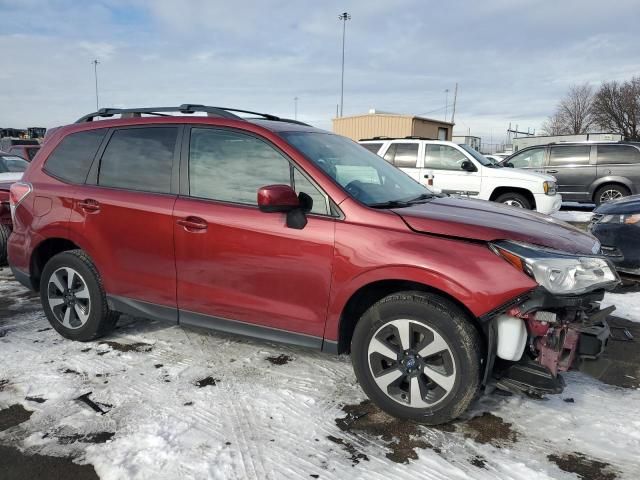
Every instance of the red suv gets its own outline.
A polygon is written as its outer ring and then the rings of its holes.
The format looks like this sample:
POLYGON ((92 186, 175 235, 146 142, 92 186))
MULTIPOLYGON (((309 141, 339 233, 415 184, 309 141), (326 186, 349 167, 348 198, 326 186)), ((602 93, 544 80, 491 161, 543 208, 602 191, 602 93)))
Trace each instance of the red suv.
POLYGON ((482 385, 496 380, 499 388, 541 395, 562 390, 560 372, 569 368, 575 357, 596 357, 604 347, 609 332, 597 301, 620 280, 608 260, 598 256, 600 245, 592 236, 547 216, 485 201, 437 195, 369 151, 350 140, 297 122, 254 112, 186 104, 176 108, 104 109, 52 132, 20 182, 10 187, 14 229, 9 242, 9 261, 18 281, 40 292, 44 310, 52 326, 65 338, 89 342, 109 332, 122 313, 302 345, 332 353, 350 353, 356 375, 368 397, 390 414, 430 424, 447 422, 464 412, 482 385))

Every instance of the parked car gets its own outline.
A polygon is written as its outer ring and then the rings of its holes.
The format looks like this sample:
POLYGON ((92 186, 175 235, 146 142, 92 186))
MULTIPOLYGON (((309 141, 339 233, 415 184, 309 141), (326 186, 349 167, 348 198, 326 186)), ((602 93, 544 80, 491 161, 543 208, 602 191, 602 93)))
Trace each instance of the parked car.
POLYGON ((497 165, 501 163, 502 161, 504 159, 495 155, 487 154, 483 155, 495 165, 497 165))
POLYGON ((7 265, 7 246, 10 233, 11 233, 12 227, 9 198, 9 193, 11 182, 0 182, 0 267, 7 265))
POLYGON ((600 243, 591 235, 552 218, 490 202, 438 195, 349 139, 273 115, 186 104, 179 107, 100 110, 52 133, 20 182, 11 185, 10 197, 14 229, 8 243, 11 271, 22 284, 39 292, 46 316, 55 330, 70 340, 91 341, 110 332, 121 313, 301 345, 332 353, 350 353, 357 379, 370 398, 389 414, 430 424, 445 423, 464 412, 481 386, 499 375, 499 388, 541 394, 562 391, 561 373, 578 357, 599 355, 609 335, 597 302, 620 281, 610 261, 598 255, 600 243), (208 114, 171 116, 170 111, 208 114), (239 111, 259 118, 241 119, 239 111))
POLYGON ((35 154, 40 150, 40 145, 15 145, 8 148, 8 153, 12 155, 18 156, 29 162, 35 157, 35 154))
POLYGON ((604 202, 640 193, 640 143, 628 142, 570 142, 528 147, 515 153, 503 161, 504 166, 536 171, 554 175, 557 179, 559 191, 565 201, 600 204, 604 202))
POLYGON ((7 152, 11 149, 11 147, 20 145, 39 146, 40 142, 36 139, 23 138, 9 137, 2 137, 0 140, 0 150, 7 152))
POLYGON ((22 158, 9 154, 0 154, 0 182, 10 182, 20 180, 29 163, 22 158))
POLYGON ((640 275, 640 195, 635 195, 605 203, 596 208, 588 229, 602 242, 602 252, 612 261, 619 272, 634 275, 640 275))
POLYGON ((504 169, 494 164, 468 145, 444 141, 410 138, 403 139, 363 140, 359 141, 364 147, 380 156, 436 192, 466 196, 503 203, 515 207, 536 210, 541 213, 552 214, 559 210, 563 200, 556 190, 555 178, 547 175, 510 169, 504 169))

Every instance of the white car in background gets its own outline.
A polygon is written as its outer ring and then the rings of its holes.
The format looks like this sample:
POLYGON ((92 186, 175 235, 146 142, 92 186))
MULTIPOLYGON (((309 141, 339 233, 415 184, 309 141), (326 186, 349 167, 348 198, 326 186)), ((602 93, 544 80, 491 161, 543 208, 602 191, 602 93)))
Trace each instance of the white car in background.
POLYGON ((0 152, 0 182, 6 183, 7 182, 19 181, 22 177, 23 173, 26 169, 29 163, 23 159, 17 156, 0 152))
POLYGON ((377 154, 434 191, 440 193, 459 195, 502 203, 516 207, 534 210, 546 214, 553 214, 561 208, 562 198, 557 192, 555 178, 550 175, 510 168, 504 168, 493 163, 468 145, 444 141, 413 138, 395 139, 382 139, 360 140, 360 145, 377 154))

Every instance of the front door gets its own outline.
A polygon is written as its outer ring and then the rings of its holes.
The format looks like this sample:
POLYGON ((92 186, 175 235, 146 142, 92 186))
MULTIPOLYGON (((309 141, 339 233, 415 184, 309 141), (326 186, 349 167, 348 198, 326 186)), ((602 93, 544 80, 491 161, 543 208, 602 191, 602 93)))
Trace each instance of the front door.
POLYGON ((589 192, 589 187, 596 178, 596 163, 590 161, 591 145, 554 145, 550 147, 549 162, 544 172, 556 177, 557 181, 558 190, 562 195, 564 201, 591 201, 591 196, 589 192))
POLYGON ((450 145, 438 144, 428 144, 426 150, 422 175, 426 180, 431 180, 433 190, 440 193, 455 194, 472 197, 476 197, 480 194, 482 177, 480 171, 469 172, 462 169, 462 162, 468 161, 476 165, 467 155, 460 150, 450 145))
POLYGON ((180 322, 293 342, 319 347, 323 334, 329 295, 334 249, 335 219, 330 215, 326 196, 274 146, 256 136, 229 129, 194 127, 190 133, 188 154, 188 182, 175 205, 174 224, 180 322), (262 213, 257 206, 257 189, 269 184, 288 184, 314 198, 314 206, 305 228, 299 230, 287 228, 284 213, 262 213))

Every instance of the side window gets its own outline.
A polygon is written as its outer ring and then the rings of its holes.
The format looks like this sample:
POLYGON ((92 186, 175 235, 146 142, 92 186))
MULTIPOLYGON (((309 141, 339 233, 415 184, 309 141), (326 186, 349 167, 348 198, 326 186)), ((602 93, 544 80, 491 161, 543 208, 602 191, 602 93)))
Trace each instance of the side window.
POLYGON ((382 143, 364 143, 360 145, 365 148, 371 152, 375 154, 377 154, 382 145, 382 143))
POLYGON ((84 183, 96 154, 105 135, 108 129, 97 129, 93 130, 75 133, 66 136, 49 156, 44 166, 44 170, 54 176, 71 183, 84 183))
POLYGON ((294 187, 296 192, 299 193, 303 192, 309 195, 313 200, 313 206, 311 212, 312 213, 324 215, 328 215, 329 213, 325 196, 296 168, 294 166, 294 187))
POLYGON ((417 143, 392 143, 384 156, 385 160, 399 168, 416 168, 417 164, 419 144, 417 143))
POLYGON ((429 169, 446 170, 461 170, 461 165, 463 161, 468 160, 466 156, 462 152, 455 148, 448 145, 438 145, 428 144, 425 160, 425 168, 429 169))
POLYGON ((132 128, 116 130, 111 137, 102 156, 98 178, 98 185, 133 190, 160 193, 169 193, 171 189, 171 181, 174 153, 177 136, 177 127, 152 127, 150 128, 132 128))
POLYGON ((591 146, 587 145, 585 146, 555 146, 551 147, 550 156, 550 165, 555 166, 584 165, 588 165, 591 146))
POLYGON ((521 152, 512 157, 509 161, 509 164, 516 168, 542 168, 544 163, 544 148, 534 148, 536 149, 526 150, 521 152))
POLYGON ((597 145, 597 163, 601 165, 606 164, 635 164, 640 163, 640 150, 632 146, 616 145, 597 145))
POLYGON ((273 184, 284 184, 291 185, 290 165, 287 159, 270 145, 252 136, 234 132, 205 128, 194 128, 191 130, 189 168, 190 196, 251 205, 257 205, 257 192, 260 187, 273 184))

